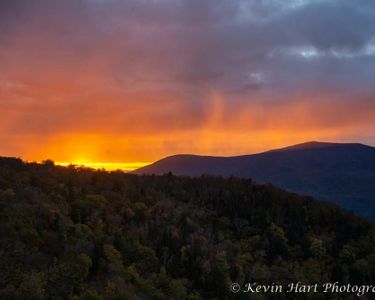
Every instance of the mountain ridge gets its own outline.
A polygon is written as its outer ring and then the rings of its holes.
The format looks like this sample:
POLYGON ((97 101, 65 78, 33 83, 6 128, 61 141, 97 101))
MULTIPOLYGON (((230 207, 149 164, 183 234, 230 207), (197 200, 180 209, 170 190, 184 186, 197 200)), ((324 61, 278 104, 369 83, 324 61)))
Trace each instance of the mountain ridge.
POLYGON ((313 141, 254 154, 226 157, 205 156, 186 154, 169 156, 133 172, 137 174, 164 174, 170 172, 176 175, 189 176, 198 176, 205 174, 228 177, 237 176, 252 179, 259 183, 271 183, 284 189, 301 194, 312 196, 318 199, 336 203, 361 215, 375 219, 375 147, 357 143, 339 143, 317 142, 313 141))
POLYGON ((343 146, 358 146, 368 148, 375 149, 375 147, 361 143, 347 143, 325 142, 313 141, 305 142, 279 148, 272 149, 254 153, 248 154, 234 155, 228 156, 196 154, 190 153, 183 153, 166 156, 154 162, 149 165, 145 166, 133 171, 133 173, 137 173, 140 170, 156 163, 170 158, 181 157, 199 157, 222 158, 233 158, 244 157, 262 154, 273 152, 286 151, 294 151, 314 149, 328 148, 332 147, 343 146))

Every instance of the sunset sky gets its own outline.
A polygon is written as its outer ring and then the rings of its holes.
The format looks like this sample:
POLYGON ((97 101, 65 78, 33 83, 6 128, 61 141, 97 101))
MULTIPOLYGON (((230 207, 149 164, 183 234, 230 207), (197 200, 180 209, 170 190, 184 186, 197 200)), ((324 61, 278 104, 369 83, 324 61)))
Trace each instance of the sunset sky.
POLYGON ((216 155, 232 155, 247 154, 311 140, 366 143, 375 146, 375 0, 112 0, 0 0, 0 156, 14 156, 37 161, 49 159, 62 163, 83 163, 111 167, 115 165, 130 169, 172 154, 185 153, 216 155))

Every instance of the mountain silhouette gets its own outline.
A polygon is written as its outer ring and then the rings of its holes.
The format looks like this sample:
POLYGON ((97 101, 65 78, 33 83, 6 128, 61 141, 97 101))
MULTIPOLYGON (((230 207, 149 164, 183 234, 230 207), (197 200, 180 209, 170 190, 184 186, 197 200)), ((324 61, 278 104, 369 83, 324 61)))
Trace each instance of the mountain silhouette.
POLYGON ((293 192, 312 196, 317 199, 333 202, 351 210, 355 213, 370 218, 375 222, 375 148, 370 146, 356 143, 336 143, 309 142, 305 143, 252 155, 247 155, 231 157, 221 157, 190 155, 176 155, 165 158, 135 171, 136 174, 164 174, 170 172, 176 175, 193 176, 199 176, 203 174, 217 175, 226 177, 235 176, 251 178, 258 183, 270 183, 293 192))

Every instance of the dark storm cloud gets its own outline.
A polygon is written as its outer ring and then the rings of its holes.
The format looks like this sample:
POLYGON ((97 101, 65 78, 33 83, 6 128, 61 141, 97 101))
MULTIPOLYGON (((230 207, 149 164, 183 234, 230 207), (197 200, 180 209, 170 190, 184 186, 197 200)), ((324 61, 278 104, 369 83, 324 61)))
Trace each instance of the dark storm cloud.
MULTIPOLYGON (((317 75, 324 84, 346 84, 348 80, 358 81, 358 75, 363 78, 363 71, 356 75, 357 68, 350 63, 357 65, 363 55, 375 56, 375 9, 372 1, 297 1, 239 1, 220 0, 146 1, 118 1, 104 0, 56 1, 36 0, 10 1, 4 0, 1 6, 3 36, 7 34, 8 39, 3 39, 1 50, 12 50, 12 42, 25 34, 24 52, 31 51, 37 61, 46 58, 46 65, 60 59, 75 64, 91 55, 104 60, 103 64, 114 78, 121 82, 132 74, 139 77, 139 82, 150 80, 172 80, 171 85, 177 84, 200 87, 206 84, 215 89, 238 89, 254 84, 251 79, 252 73, 263 73, 279 85, 287 85, 292 77, 289 73, 302 70, 303 87, 317 75), (304 48, 317 53, 316 57, 309 57, 303 54, 304 48), (334 71, 353 73, 351 78, 344 78, 334 71), (54 52, 51 58, 38 56, 38 51, 42 54, 46 52, 54 52), (287 76, 271 77, 284 71, 287 76), (324 66, 328 66, 332 71, 327 74, 324 66)), ((373 76, 374 72, 366 71, 367 76, 373 76)))

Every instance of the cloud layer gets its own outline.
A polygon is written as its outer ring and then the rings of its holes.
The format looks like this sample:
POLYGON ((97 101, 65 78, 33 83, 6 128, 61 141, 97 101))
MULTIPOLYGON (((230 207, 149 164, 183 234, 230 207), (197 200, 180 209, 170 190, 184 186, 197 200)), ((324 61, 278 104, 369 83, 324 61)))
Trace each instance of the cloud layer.
POLYGON ((48 157, 62 161, 79 159, 109 161, 151 161, 176 152, 189 152, 224 155, 248 153, 291 143, 314 139, 345 141, 361 141, 375 145, 375 86, 375 5, 373 0, 253 0, 63 0, 3 0, 0 5, 0 137, 7 142, 0 147, 1 155, 15 155, 38 160, 48 157))

